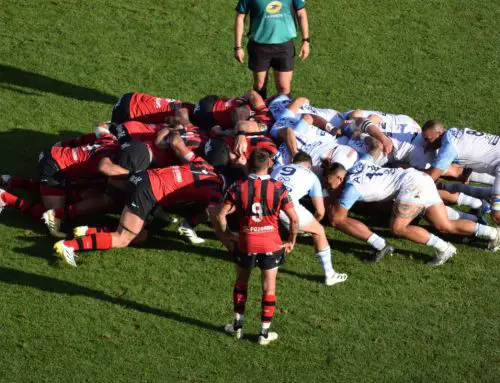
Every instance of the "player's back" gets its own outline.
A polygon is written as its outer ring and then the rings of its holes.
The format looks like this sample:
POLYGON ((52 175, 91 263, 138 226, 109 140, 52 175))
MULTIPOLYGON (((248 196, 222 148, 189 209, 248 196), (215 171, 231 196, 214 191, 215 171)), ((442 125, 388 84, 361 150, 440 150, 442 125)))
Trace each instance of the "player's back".
POLYGON ((275 179, 284 184, 290 196, 294 202, 299 200, 308 194, 310 190, 314 187, 315 183, 319 182, 317 176, 310 170, 302 166, 295 164, 291 164, 289 165, 280 166, 274 169, 271 175, 271 178, 275 179))
POLYGON ((364 201, 368 202, 384 200, 394 195, 399 191, 403 184, 406 170, 399 168, 382 168, 369 161, 362 160, 357 162, 349 172, 350 173, 346 182, 346 186, 351 185, 360 193, 364 201))
POLYGON ((140 93, 134 93, 131 98, 130 105, 130 118, 145 121, 152 123, 164 123, 166 116, 171 116, 175 114, 175 110, 183 105, 183 103, 174 99, 153 96, 148 94, 140 93))
POLYGON ((170 166, 165 168, 151 169, 147 171, 153 192, 159 204, 166 206, 182 202, 197 202, 201 204, 215 204, 221 201, 224 184, 224 178, 207 162, 199 157, 189 163, 176 166, 170 166))
POLYGON ((457 163, 464 167, 468 167, 480 172, 492 172, 496 167, 500 165, 500 136, 490 134, 467 128, 463 129, 451 128, 445 133, 446 137, 455 148, 458 155, 457 159, 457 163))
POLYGON ((77 178, 87 178, 97 173, 97 163, 104 157, 109 156, 113 156, 119 151, 119 144, 114 140, 107 139, 99 140, 99 139, 90 144, 74 147, 61 147, 55 146, 51 148, 51 155, 58 165, 61 171, 67 176, 77 178))
POLYGON ((267 176, 258 176, 251 174, 247 179, 241 180, 232 185, 228 192, 239 215, 240 221, 240 233, 239 250, 245 253, 265 253, 278 251, 281 247, 281 240, 278 225, 279 213, 282 207, 290 202, 290 198, 285 187, 282 183, 267 176))

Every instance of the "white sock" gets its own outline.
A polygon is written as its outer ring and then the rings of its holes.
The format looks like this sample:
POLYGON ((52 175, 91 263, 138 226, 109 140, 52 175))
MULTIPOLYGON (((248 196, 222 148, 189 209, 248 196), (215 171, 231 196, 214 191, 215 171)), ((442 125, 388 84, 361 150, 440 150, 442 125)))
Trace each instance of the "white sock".
POLYGON ((378 251, 382 250, 386 245, 386 241, 381 237, 374 233, 369 237, 369 238, 367 241, 370 245, 378 251))
POLYGON ((453 221, 455 220, 464 219, 469 220, 475 222, 477 222, 477 216, 470 214, 457 210, 454 209, 448 206, 446 206, 447 213, 448 215, 448 219, 453 221))
POLYGON ((244 314, 235 313, 235 319, 236 321, 243 322, 244 320, 244 314))
POLYGON ((449 244, 438 237, 432 234, 431 233, 428 242, 427 241, 426 245, 429 246, 436 248, 438 251, 442 252, 446 250, 449 244))
POLYGON ((331 251, 330 247, 328 247, 324 249, 317 252, 316 255, 320 261, 323 267, 325 275, 326 276, 328 277, 334 274, 334 268, 333 270, 331 251))
POLYGON ((491 175, 486 173, 482 173, 472 172, 470 176, 469 177, 469 181, 474 182, 490 185, 494 184, 495 177, 491 175))
POLYGON ((457 204, 460 206, 467 206, 476 209, 480 208, 482 206, 482 202, 480 199, 469 196, 463 193, 459 193, 459 198, 458 196, 457 204))
POLYGON ((271 323, 269 322, 262 322, 261 327, 261 333, 267 333, 271 325, 271 323))
POLYGON ((482 225, 478 223, 477 225, 476 223, 476 231, 475 236, 481 238, 485 238, 490 240, 494 240, 496 238, 497 234, 497 229, 493 227, 482 225))

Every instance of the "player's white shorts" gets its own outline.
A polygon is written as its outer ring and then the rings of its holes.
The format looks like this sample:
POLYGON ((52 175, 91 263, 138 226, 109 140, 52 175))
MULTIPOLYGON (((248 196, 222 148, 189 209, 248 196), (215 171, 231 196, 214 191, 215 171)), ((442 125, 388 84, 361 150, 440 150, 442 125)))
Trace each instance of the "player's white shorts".
POLYGON ((409 169, 403 179, 403 184, 396 198, 396 201, 412 203, 422 205, 426 208, 442 203, 443 203, 433 180, 429 175, 413 169, 409 169))
POLYGON ((500 212, 500 166, 499 164, 496 168, 495 173, 495 178, 494 183, 492 187, 492 196, 491 201, 492 203, 491 208, 493 213, 495 213, 500 212))
MULTIPOLYGON (((299 225, 299 229, 303 229, 315 220, 314 215, 302 205, 299 203, 294 201, 294 206, 296 213, 298 217, 299 225)), ((280 211, 279 217, 281 222, 288 228, 290 223, 288 217, 284 211, 280 211)))

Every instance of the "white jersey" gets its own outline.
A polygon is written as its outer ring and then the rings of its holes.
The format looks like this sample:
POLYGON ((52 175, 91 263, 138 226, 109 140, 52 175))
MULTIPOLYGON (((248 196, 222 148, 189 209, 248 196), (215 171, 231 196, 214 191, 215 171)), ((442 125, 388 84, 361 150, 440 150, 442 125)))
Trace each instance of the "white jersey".
POLYGON ((290 196, 295 204, 302 198, 307 195, 311 197, 322 197, 322 189, 321 184, 317 176, 310 170, 302 166, 295 164, 291 164, 289 165, 281 166, 274 169, 270 177, 283 183, 287 189, 290 196))
POLYGON ((451 128, 443 135, 440 148, 437 157, 433 163, 433 166, 442 170, 446 170, 452 163, 456 163, 461 166, 469 168, 477 172, 487 173, 495 176, 497 169, 500 165, 500 136, 490 134, 466 128, 465 129, 451 128))
MULTIPOLYGON (((317 116, 322 118, 331 124, 336 128, 340 128, 344 122, 344 118, 343 114, 333 109, 323 108, 317 108, 313 106, 308 103, 302 105, 299 109, 297 114, 309 114, 317 116)), ((292 101, 288 96, 284 95, 280 95, 271 101, 269 108, 275 120, 277 120, 280 118, 292 101)))
POLYGON ((344 190, 339 200, 340 205, 349 210, 356 201, 363 201, 367 202, 382 201, 395 196, 404 185, 405 170, 398 168, 382 168, 369 161, 360 160, 356 163, 349 173, 344 190))

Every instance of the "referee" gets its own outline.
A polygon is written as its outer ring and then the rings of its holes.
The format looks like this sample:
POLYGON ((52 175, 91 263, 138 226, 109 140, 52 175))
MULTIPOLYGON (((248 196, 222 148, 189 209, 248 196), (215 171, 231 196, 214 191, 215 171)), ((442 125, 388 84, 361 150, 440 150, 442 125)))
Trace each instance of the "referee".
POLYGON ((302 43, 299 54, 300 58, 305 59, 309 56, 310 42, 307 14, 305 8, 305 0, 283 0, 279 1, 263 0, 239 0, 236 10, 234 33, 235 42, 234 51, 234 58, 243 64, 245 54, 242 45, 242 39, 246 15, 250 13, 250 28, 248 33, 249 39, 247 48, 249 57, 248 67, 253 73, 253 87, 263 98, 267 98, 267 76, 269 68, 272 67, 274 71, 275 84, 278 94, 290 94, 294 63, 295 50, 294 39, 297 35, 295 22, 297 18, 302 34, 302 43))

